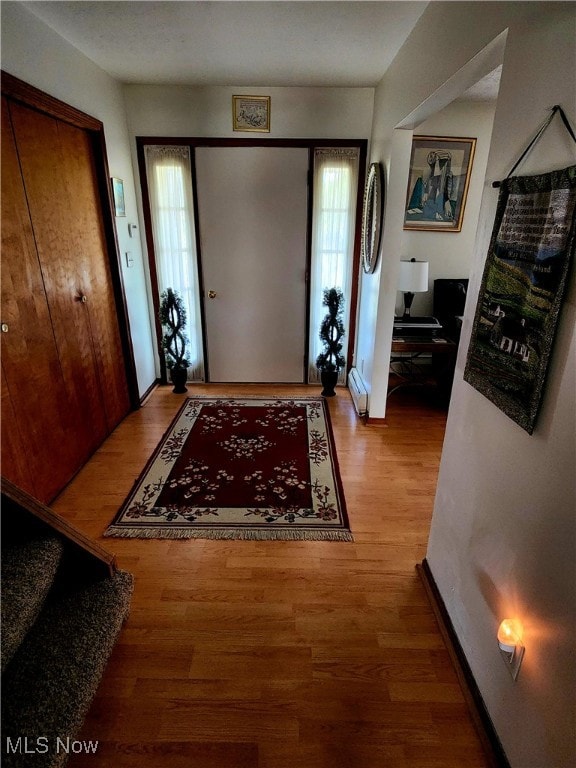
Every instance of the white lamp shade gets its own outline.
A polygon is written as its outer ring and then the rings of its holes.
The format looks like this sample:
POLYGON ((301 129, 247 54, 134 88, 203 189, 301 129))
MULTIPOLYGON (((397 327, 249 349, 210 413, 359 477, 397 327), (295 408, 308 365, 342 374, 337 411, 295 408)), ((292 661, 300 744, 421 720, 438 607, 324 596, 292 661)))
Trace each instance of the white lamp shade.
POLYGON ((400 272, 398 286, 399 291, 412 293, 428 291, 428 273, 429 263, 424 261, 400 261, 400 272))

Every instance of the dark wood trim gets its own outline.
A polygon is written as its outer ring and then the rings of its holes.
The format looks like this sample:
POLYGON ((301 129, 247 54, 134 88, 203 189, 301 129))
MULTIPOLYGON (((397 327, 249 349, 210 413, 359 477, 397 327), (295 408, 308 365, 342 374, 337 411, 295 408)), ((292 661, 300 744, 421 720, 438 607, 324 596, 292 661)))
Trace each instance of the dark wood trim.
POLYGON ((1 70, 1 93, 12 100, 86 131, 90 136, 94 155, 103 226, 115 300, 131 407, 135 409, 139 407, 139 399, 137 377, 120 257, 120 253, 116 230, 103 123, 97 119, 21 80, 1 70))
POLYGON ((161 375, 160 382, 165 385, 168 381, 164 356, 161 342, 162 336, 162 329, 159 317, 159 286, 155 255, 152 223, 146 170, 145 151, 144 153, 145 143, 140 143, 137 138, 137 156, 141 188, 146 242, 153 307, 154 315, 154 326, 156 334, 156 345, 159 358, 161 375))
POLYGON ((367 149, 367 143, 360 145, 360 152, 358 174, 358 183, 356 213, 351 292, 351 309, 349 319, 347 358, 347 374, 353 366, 353 357, 355 348, 359 282, 361 278, 361 237, 363 202, 366 173, 367 149))
POLYGON ((160 379, 155 379, 153 382, 144 393, 140 398, 140 406, 143 406, 148 399, 152 394, 160 383, 161 383, 160 379))
POLYGON ((18 507, 26 511, 58 533, 62 537, 76 550, 80 550, 88 556, 90 564, 102 576, 112 576, 117 569, 115 556, 110 553, 73 526, 65 519, 8 480, 2 477, 1 482, 2 487, 1 492, 3 503, 8 500, 18 507))
POLYGON ((99 132, 103 130, 103 125, 101 121, 54 97, 4 71, 1 71, 1 89, 3 94, 13 100, 83 129, 99 132))
POLYGON ((267 146, 292 148, 337 147, 364 147, 365 154, 367 150, 367 139, 312 139, 304 138, 284 139, 244 138, 246 139, 201 137, 169 137, 147 136, 136 136, 136 142, 145 146, 149 144, 164 145, 187 145, 193 147, 205 146, 212 147, 246 147, 267 146))
POLYGON ((453 664, 475 727, 481 741, 490 768, 510 768, 510 764, 506 756, 469 665, 426 558, 421 564, 417 564, 416 569, 422 581, 445 643, 453 664))
POLYGON ((312 237, 313 212, 314 202, 314 147, 308 147, 307 197, 307 216, 306 249, 305 301, 306 305, 305 328, 305 338, 303 368, 303 382, 309 385, 309 362, 310 344, 310 304, 311 282, 312 237))
POLYGON ((382 418, 368 417, 365 422, 367 426, 378 427, 382 428, 383 427, 388 427, 388 423, 386 418, 382 418))
POLYGON ((196 158, 195 147, 190 147, 191 161, 193 210, 196 250, 197 270, 199 287, 201 330, 204 374, 204 381, 209 382, 210 380, 207 336, 206 323, 205 288, 202 255, 202 247, 200 234, 197 186, 196 158))

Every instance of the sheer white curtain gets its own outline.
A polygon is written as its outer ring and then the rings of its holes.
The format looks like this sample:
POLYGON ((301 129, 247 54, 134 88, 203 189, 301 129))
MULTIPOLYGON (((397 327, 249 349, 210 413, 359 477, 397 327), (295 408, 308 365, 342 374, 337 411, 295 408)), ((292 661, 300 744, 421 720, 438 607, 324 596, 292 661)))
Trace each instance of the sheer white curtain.
MULTIPOLYGON (((347 335, 349 331, 350 306, 359 158, 358 149, 334 148, 317 148, 314 155, 314 169, 310 304, 310 328, 308 378, 310 382, 319 381, 319 374, 315 364, 316 358, 322 349, 319 333, 320 324, 327 310, 322 305, 323 293, 326 288, 340 288, 345 296, 344 323, 347 335)), ((345 383, 346 371, 342 370, 339 377, 339 383, 345 383)), ((345 336, 345 348, 349 339, 345 336)))
POLYGON ((174 289, 182 297, 187 313, 187 325, 185 332, 189 340, 188 356, 191 363, 188 373, 188 380, 204 380, 204 369, 199 284, 195 230, 190 148, 186 146, 169 146, 147 145, 145 149, 146 167, 158 281, 160 294, 168 288, 174 289))

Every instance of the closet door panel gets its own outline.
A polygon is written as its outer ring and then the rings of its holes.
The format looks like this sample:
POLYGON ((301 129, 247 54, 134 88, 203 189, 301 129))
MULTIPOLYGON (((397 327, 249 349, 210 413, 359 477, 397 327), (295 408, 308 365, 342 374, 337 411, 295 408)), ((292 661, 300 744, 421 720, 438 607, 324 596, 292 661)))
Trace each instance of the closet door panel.
POLYGON ((27 453, 19 431, 19 424, 13 406, 8 388, 3 366, 2 364, 1 385, 1 405, 2 419, 1 442, 2 464, 2 476, 8 479, 32 495, 37 496, 36 486, 30 466, 27 460, 27 453))
POLYGON ((85 308, 88 316, 98 377, 104 396, 103 401, 109 432, 113 429, 130 409, 129 396, 114 295, 97 185, 97 177, 90 136, 84 131, 64 123, 58 123, 62 163, 62 173, 68 186, 68 196, 75 201, 73 218, 70 224, 72 237, 77 246, 76 258, 78 271, 81 276, 81 289, 87 300, 85 308))
POLYGON ((89 457, 106 436, 107 428, 101 390, 95 366, 89 317, 86 304, 83 300, 89 279, 80 257, 82 245, 74 219, 77 209, 74 194, 63 174, 65 163, 60 143, 59 121, 13 102, 10 106, 16 142, 53 329, 69 405, 65 424, 78 449, 78 467, 89 457))
POLYGON ((1 347, 3 374, 2 421, 3 458, 2 473, 20 486, 22 478, 14 460, 6 458, 17 444, 17 433, 23 436, 21 450, 25 452, 27 462, 32 469, 33 487, 22 486, 44 501, 50 499, 72 476, 77 468, 74 434, 65 428, 70 409, 40 268, 6 100, 2 99, 2 279, 1 284, 2 318, 6 331, 1 334, 1 347))

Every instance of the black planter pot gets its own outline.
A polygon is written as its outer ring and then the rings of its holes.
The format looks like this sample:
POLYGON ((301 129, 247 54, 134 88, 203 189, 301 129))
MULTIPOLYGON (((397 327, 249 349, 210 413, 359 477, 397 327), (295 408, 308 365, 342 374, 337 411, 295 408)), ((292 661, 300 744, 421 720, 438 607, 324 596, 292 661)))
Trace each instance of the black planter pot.
POLYGON ((331 371, 321 370, 320 374, 321 376, 321 382, 323 386, 323 389, 320 396, 327 397, 331 397, 336 395, 335 388, 337 383, 338 377, 338 371, 331 371))
POLYGON ((172 392, 179 394, 186 393, 187 391, 186 383, 187 377, 187 368, 177 368, 175 367, 170 370, 170 378, 174 386, 172 392))

